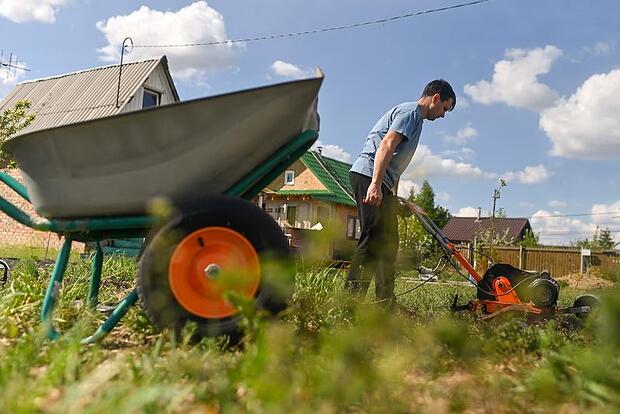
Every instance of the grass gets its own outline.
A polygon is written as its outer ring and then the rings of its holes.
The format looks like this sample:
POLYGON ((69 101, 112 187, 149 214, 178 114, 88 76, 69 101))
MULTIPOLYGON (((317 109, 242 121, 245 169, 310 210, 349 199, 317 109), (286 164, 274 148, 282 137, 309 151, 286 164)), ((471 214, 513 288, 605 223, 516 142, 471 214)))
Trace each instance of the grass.
MULTIPOLYGON (((7 245, 5 246, 0 246, 0 258, 21 259, 47 260, 51 259, 54 260, 58 253, 58 249, 52 248, 47 249, 44 247, 22 246, 7 245)), ((75 250, 71 252, 71 257, 76 260, 79 256, 79 253, 75 250)))
POLYGON ((606 271, 603 271, 601 276, 605 279, 609 280, 613 282, 619 282, 620 280, 620 264, 619 264, 606 271))
MULTIPOLYGON (((342 292, 342 273, 319 268, 299 269, 291 308, 277 321, 257 319, 246 322, 254 328, 243 346, 230 349, 222 340, 206 339, 198 343, 191 340, 191 325, 182 336, 156 332, 138 306, 132 309, 114 332, 100 344, 80 347, 79 340, 91 332, 103 315, 90 313, 84 305, 88 287, 89 262, 72 257, 56 314, 56 324, 65 334, 56 342, 45 340, 38 316, 51 269, 39 267, 33 259, 22 260, 11 274, 10 285, 0 289, 0 413, 161 413, 207 413, 230 412, 272 413, 388 413, 409 412, 432 413, 549 413, 611 413, 620 411, 620 295, 616 289, 600 293, 608 297, 600 318, 582 327, 573 316, 531 326, 518 319, 482 323, 470 314, 452 316, 447 308, 456 292, 464 300, 473 296, 473 288, 458 284, 429 284, 398 299, 402 305, 413 310, 414 315, 403 315, 366 302, 355 306, 342 292)), ((112 305, 133 288, 135 262, 117 256, 105 261, 101 301, 112 305)), ((563 288, 561 299, 566 305, 582 292, 563 288)), ((397 292, 404 292, 414 285, 402 279, 397 283, 397 292)))

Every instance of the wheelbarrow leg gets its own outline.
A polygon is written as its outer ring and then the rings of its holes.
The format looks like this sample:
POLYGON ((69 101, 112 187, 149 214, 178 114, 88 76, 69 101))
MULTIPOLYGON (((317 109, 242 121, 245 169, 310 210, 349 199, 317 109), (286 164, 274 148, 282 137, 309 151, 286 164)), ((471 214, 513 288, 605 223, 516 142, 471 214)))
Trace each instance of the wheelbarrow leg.
POLYGON ((60 336, 54 327, 53 322, 53 312, 62 284, 62 280, 66 269, 71 248, 72 241, 70 237, 66 237, 62 247, 58 255, 46 293, 43 304, 41 314, 41 319, 43 323, 47 325, 48 329, 47 335, 51 340, 55 340, 60 336))
POLYGON ((133 289, 117 306, 111 314, 101 326, 97 330, 94 334, 86 338, 81 341, 82 344, 88 344, 96 342, 100 340, 108 334, 125 315, 131 306, 132 306, 137 302, 138 298, 137 289, 133 289))
POLYGON ((90 284, 88 298, 88 303, 91 309, 95 309, 98 303, 98 295, 101 281, 101 277, 103 261, 103 251, 100 244, 99 239, 95 243, 96 248, 92 263, 90 284))

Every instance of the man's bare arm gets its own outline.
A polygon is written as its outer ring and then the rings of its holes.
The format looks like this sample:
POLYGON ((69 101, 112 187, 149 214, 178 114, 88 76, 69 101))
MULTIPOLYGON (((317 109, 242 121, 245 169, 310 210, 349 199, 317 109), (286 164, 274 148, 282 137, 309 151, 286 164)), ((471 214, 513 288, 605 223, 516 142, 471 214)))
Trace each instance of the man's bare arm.
POLYGON ((379 206, 381 203, 383 198, 381 190, 381 186, 385 173, 393 155, 397 145, 403 140, 403 135, 394 131, 390 130, 381 141, 375 155, 372 180, 367 192, 364 202, 373 206, 379 206))

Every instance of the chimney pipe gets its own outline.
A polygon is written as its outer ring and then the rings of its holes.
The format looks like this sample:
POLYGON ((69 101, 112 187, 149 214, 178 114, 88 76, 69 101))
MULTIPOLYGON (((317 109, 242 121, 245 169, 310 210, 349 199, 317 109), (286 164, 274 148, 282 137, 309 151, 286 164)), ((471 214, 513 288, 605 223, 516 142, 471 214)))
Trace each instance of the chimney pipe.
POLYGON ((477 220, 479 221, 481 218, 481 207, 478 207, 478 211, 477 220))

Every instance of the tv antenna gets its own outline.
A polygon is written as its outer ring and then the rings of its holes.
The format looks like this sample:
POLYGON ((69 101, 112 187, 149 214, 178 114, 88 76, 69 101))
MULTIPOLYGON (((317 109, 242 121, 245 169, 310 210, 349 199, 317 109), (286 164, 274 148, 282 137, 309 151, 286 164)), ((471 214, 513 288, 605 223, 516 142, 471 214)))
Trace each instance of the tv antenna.
POLYGON ((31 70, 24 66, 23 62, 20 62, 18 56, 13 54, 14 53, 9 53, 7 61, 4 54, 4 50, 0 50, 0 73, 5 74, 8 78, 17 76, 17 71, 29 71, 31 70))

